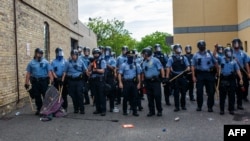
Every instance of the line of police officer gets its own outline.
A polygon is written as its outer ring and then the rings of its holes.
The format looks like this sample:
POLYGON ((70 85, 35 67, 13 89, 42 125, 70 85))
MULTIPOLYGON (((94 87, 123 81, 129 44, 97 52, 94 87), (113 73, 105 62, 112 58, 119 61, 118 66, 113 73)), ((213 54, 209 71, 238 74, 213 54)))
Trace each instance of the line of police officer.
POLYGON ((208 112, 213 112, 214 100, 214 95, 219 92, 220 96, 220 114, 224 114, 224 107, 227 94, 229 98, 229 113, 234 114, 235 93, 237 96, 237 109, 243 110, 242 100, 248 101, 247 97, 250 73, 248 65, 249 59, 245 52, 240 49, 243 45, 239 38, 232 41, 232 48, 224 48, 216 44, 213 54, 208 50, 206 50, 206 44, 203 39, 197 42, 198 52, 193 55, 191 46, 187 45, 185 48, 186 55, 182 55, 182 49, 181 45, 177 44, 173 46, 173 55, 169 57, 165 55, 161 52, 161 47, 158 43, 154 46, 155 52, 152 51, 152 47, 147 47, 142 50, 142 55, 143 59, 136 57, 136 50, 128 50, 127 46, 122 46, 122 54, 116 60, 112 55, 112 50, 110 46, 104 47, 101 46, 92 50, 93 58, 89 56, 90 52, 90 48, 86 47, 83 49, 84 53, 82 56, 81 49, 71 51, 71 56, 69 60, 64 59, 63 49, 59 48, 55 50, 56 57, 50 65, 48 61, 42 57, 43 52, 39 47, 35 51, 34 59, 28 64, 25 85, 26 90, 32 84, 31 96, 35 99, 37 110, 36 114, 39 114, 42 104, 41 94, 43 98, 49 84, 53 83, 56 88, 63 87, 62 96, 64 102, 62 106, 67 111, 67 93, 71 96, 75 113, 85 114, 84 105, 90 103, 88 92, 90 90, 96 109, 93 114, 99 114, 102 116, 106 116, 106 99, 109 99, 109 109, 112 113, 114 109, 114 102, 121 104, 121 97, 123 97, 123 115, 128 115, 127 106, 129 104, 134 116, 139 116, 137 109, 142 110, 141 101, 141 89, 145 87, 147 95, 149 112, 146 116, 150 117, 155 115, 157 109, 157 116, 162 116, 162 101, 161 86, 164 85, 165 105, 171 105, 169 97, 173 92, 174 98, 175 112, 179 111, 181 106, 181 110, 186 110, 186 92, 189 91, 189 96, 191 101, 195 101, 193 93, 194 83, 196 83, 196 89, 197 111, 201 111, 203 105, 204 85, 206 89, 208 112))

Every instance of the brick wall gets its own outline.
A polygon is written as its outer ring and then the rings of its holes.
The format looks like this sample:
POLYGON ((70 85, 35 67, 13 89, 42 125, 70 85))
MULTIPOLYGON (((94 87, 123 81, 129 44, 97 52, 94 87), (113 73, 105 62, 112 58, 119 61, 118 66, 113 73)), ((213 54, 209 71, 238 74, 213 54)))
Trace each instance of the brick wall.
POLYGON ((45 22, 49 24, 50 37, 49 42, 50 40, 50 61, 55 57, 54 51, 56 47, 61 47, 64 49, 65 57, 68 57, 71 49, 71 38, 77 39, 80 45, 85 46, 96 47, 97 45, 95 34, 83 25, 78 19, 77 0, 61 0, 16 0, 16 9, 17 31, 18 65, 19 72, 16 71, 17 67, 16 62, 16 55, 14 27, 14 15, 13 0, 9 0, 1 2, 0 9, 0 67, 1 65, 0 74, 0 116, 11 111, 12 109, 17 107, 13 103, 17 102, 17 81, 19 82, 19 87, 20 99, 23 99, 27 97, 27 93, 24 88, 24 84, 26 71, 25 70, 28 63, 33 57, 35 48, 39 47, 44 48, 44 26, 45 22), (72 17, 77 18, 78 24, 73 23, 72 17), (17 80, 17 73, 19 77, 19 80, 17 80), (70 12, 70 9, 76 9, 70 12))

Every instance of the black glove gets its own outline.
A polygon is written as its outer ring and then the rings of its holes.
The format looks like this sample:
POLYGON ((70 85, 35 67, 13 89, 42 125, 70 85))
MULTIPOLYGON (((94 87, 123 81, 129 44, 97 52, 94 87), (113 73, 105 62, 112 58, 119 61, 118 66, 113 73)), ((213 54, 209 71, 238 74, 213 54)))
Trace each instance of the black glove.
POLYGON ((25 84, 24 86, 26 90, 28 90, 30 86, 29 84, 25 84))
POLYGON ((58 84, 61 86, 65 83, 61 80, 57 82, 59 83, 58 84))
POLYGON ((161 81, 164 85, 165 84, 167 83, 167 78, 162 78, 161 81))

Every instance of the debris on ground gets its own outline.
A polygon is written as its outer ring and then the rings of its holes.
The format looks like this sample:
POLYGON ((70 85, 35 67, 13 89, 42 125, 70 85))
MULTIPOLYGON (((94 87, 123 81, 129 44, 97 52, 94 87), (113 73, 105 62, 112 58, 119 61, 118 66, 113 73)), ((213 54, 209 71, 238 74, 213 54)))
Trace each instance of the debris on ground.
POLYGON ((123 124, 123 126, 122 124, 123 128, 134 128, 134 125, 132 124, 123 124))

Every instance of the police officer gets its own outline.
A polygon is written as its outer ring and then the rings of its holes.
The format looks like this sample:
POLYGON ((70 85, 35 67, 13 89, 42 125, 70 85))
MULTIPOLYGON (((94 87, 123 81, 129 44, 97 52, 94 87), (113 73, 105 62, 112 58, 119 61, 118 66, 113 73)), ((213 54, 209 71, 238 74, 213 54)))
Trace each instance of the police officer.
POLYGON ((101 53, 101 58, 104 59, 105 57, 104 50, 104 46, 100 46, 98 47, 101 53))
POLYGON ((77 50, 72 50, 70 54, 71 54, 71 58, 70 59, 66 64, 63 77, 62 79, 63 83, 65 81, 65 77, 68 81, 68 90, 73 102, 74 109, 74 113, 79 113, 80 110, 80 114, 85 114, 84 107, 83 98, 83 94, 84 82, 83 80, 87 69, 85 65, 82 61, 78 56, 79 55, 77 50))
POLYGON ((79 46, 78 47, 78 56, 82 56, 83 47, 79 46))
POLYGON ((225 101, 227 94, 228 96, 228 107, 229 113, 233 115, 234 113, 235 94, 236 87, 236 85, 237 87, 235 74, 237 73, 239 80, 239 85, 242 86, 243 84, 242 76, 238 65, 236 61, 232 58, 233 53, 232 49, 228 47, 224 51, 225 57, 223 57, 219 58, 218 63, 219 61, 220 77, 219 87, 220 99, 220 114, 223 115, 224 113, 225 101))
MULTIPOLYGON (((121 64, 127 61, 127 58, 126 53, 128 50, 128 46, 122 46, 122 54, 121 55, 117 57, 116 64, 116 68, 118 72, 120 65, 121 67, 121 64)), ((116 105, 118 105, 122 102, 121 101, 122 92, 120 88, 118 88, 117 91, 116 97, 117 95, 116 99, 117 101, 116 100, 116 105)))
POLYGON ((53 77, 51 71, 52 71, 51 66, 48 61, 44 58, 43 57, 43 50, 39 48, 36 48, 35 50, 34 57, 29 63, 27 66, 26 71, 27 71, 26 75, 25 86, 26 89, 29 89, 30 85, 31 82, 32 86, 32 96, 35 100, 35 103, 37 107, 37 111, 36 111, 35 115, 39 115, 42 105, 43 102, 42 101, 41 95, 44 97, 49 84, 50 85, 53 81, 53 77))
MULTIPOLYGON (((88 47, 84 47, 83 50, 83 56, 82 54, 81 58, 87 68, 90 64, 90 60, 92 58, 88 55, 90 55, 90 48, 88 47)), ((84 98, 84 105, 86 105, 90 104, 89 94, 88 96, 89 87, 88 76, 83 77, 85 78, 84 82, 85 81, 84 98)))
MULTIPOLYGON (((186 77, 188 81, 188 88, 190 101, 195 101, 194 95, 193 92, 194 88, 194 84, 192 78, 191 70, 188 72, 187 73, 186 77)), ((189 45, 188 44, 185 48, 185 54, 186 52, 185 57, 187 58, 190 65, 191 68, 191 59, 193 58, 193 54, 191 53, 192 51, 192 47, 189 45)))
POLYGON ((92 51, 92 54, 94 58, 94 61, 89 65, 88 70, 88 75, 90 76, 91 86, 91 93, 93 94, 96 108, 96 111, 93 112, 93 114, 101 114, 101 116, 105 116, 106 114, 106 97, 104 91, 104 75, 106 67, 106 61, 101 57, 101 53, 100 49, 96 48, 95 47, 92 51))
MULTIPOLYGON (((144 99, 143 94, 142 88, 141 87, 138 91, 137 97, 136 100, 137 105, 136 103, 137 106, 139 111, 142 111, 143 110, 142 103, 141 103, 143 99, 144 99)), ((143 61, 141 57, 139 55, 137 49, 133 49, 133 50, 135 53, 135 63, 139 65, 140 67, 143 61)))
POLYGON ((68 90, 67 85, 68 87, 67 83, 67 79, 66 81, 65 79, 63 84, 62 78, 65 68, 65 66, 67 61, 68 60, 64 59, 64 54, 62 48, 56 48, 55 50, 56 58, 52 61, 51 65, 53 70, 52 72, 54 79, 54 86, 59 90, 60 90, 59 87, 62 89, 62 97, 64 101, 62 105, 62 106, 67 112, 68 103, 67 98, 68 90))
MULTIPOLYGON (((154 49, 154 54, 153 56, 160 60, 161 63, 165 71, 166 71, 166 65, 168 61, 168 57, 167 56, 163 54, 161 50, 162 50, 160 44, 155 44, 154 49)), ((164 91, 165 101, 166 105, 170 106, 171 105, 169 100, 170 92, 170 86, 167 84, 165 84, 164 87, 164 91)), ((159 77, 161 77, 160 75, 159 77)))
POLYGON ((128 115, 127 110, 127 104, 129 100, 131 102, 129 102, 133 111, 133 115, 135 116, 139 116, 139 114, 137 112, 137 105, 136 100, 138 96, 138 89, 140 89, 140 77, 141 69, 139 65, 135 62, 135 52, 131 50, 126 53, 127 57, 127 62, 124 62, 119 69, 118 75, 119 85, 120 88, 123 89, 123 96, 124 94, 123 101, 123 115, 128 115))
POLYGON ((213 53, 216 59, 221 58, 225 57, 224 56, 224 47, 221 45, 216 44, 215 47, 214 52, 213 53))
POLYGON ((199 51, 196 53, 194 55, 191 62, 192 76, 193 82, 196 82, 197 94, 197 111, 201 111, 202 110, 203 100, 203 87, 205 86, 208 97, 207 102, 208 112, 213 112, 214 98, 215 86, 214 88, 215 82, 215 71, 216 73, 218 69, 218 65, 216 60, 213 56, 210 51, 206 50, 206 44, 204 40, 200 40, 199 42, 198 40, 197 46, 199 51))
POLYGON ((174 94, 175 107, 174 111, 176 112, 180 110, 179 105, 179 101, 181 101, 181 108, 184 110, 186 110, 186 92, 188 83, 184 75, 181 75, 179 74, 183 73, 184 74, 185 72, 190 70, 189 63, 186 57, 182 55, 181 56, 182 50, 182 48, 180 44, 175 44, 177 45, 174 45, 173 49, 175 53, 175 54, 170 57, 168 61, 166 66, 167 66, 166 76, 167 80, 169 78, 169 74, 170 72, 172 73, 171 77, 174 79, 175 76, 177 78, 171 82, 173 84, 174 94), (178 77, 176 76, 179 75, 181 76, 178 77), (180 96, 180 92, 181 94, 181 99, 180 96))
POLYGON ((148 104, 149 108, 149 112, 146 116, 150 117, 155 115, 155 107, 154 102, 156 105, 157 112, 157 116, 162 116, 161 94, 161 80, 163 83, 163 79, 166 83, 165 78, 166 80, 165 76, 164 69, 160 61, 156 58, 152 56, 152 51, 151 49, 147 47, 148 48, 144 48, 142 52, 144 55, 144 59, 145 59, 142 65, 142 80, 147 92, 148 104), (161 75, 162 81, 160 78, 160 73, 161 75))
POLYGON ((104 49, 105 59, 107 67, 106 71, 105 72, 105 79, 106 83, 110 85, 111 88, 110 91, 106 92, 108 94, 106 94, 109 99, 110 112, 113 112, 114 107, 115 91, 115 77, 116 69, 115 71, 116 65, 116 61, 112 56, 111 58, 111 54, 112 50, 110 46, 106 46, 104 49))
MULTIPOLYGON (((242 48, 242 43, 240 39, 236 38, 237 39, 233 39, 232 43, 233 51, 233 56, 235 59, 240 68, 240 70, 242 74, 243 82, 245 90, 243 91, 242 91, 240 86, 238 86, 236 90, 237 100, 237 108, 241 110, 243 110, 244 109, 242 105, 242 100, 247 101, 248 101, 247 97, 248 93, 249 82, 248 80, 250 77, 250 72, 248 64, 248 57, 246 53, 242 50, 239 48, 242 48)), ((238 80, 239 82, 239 79, 238 80)))

